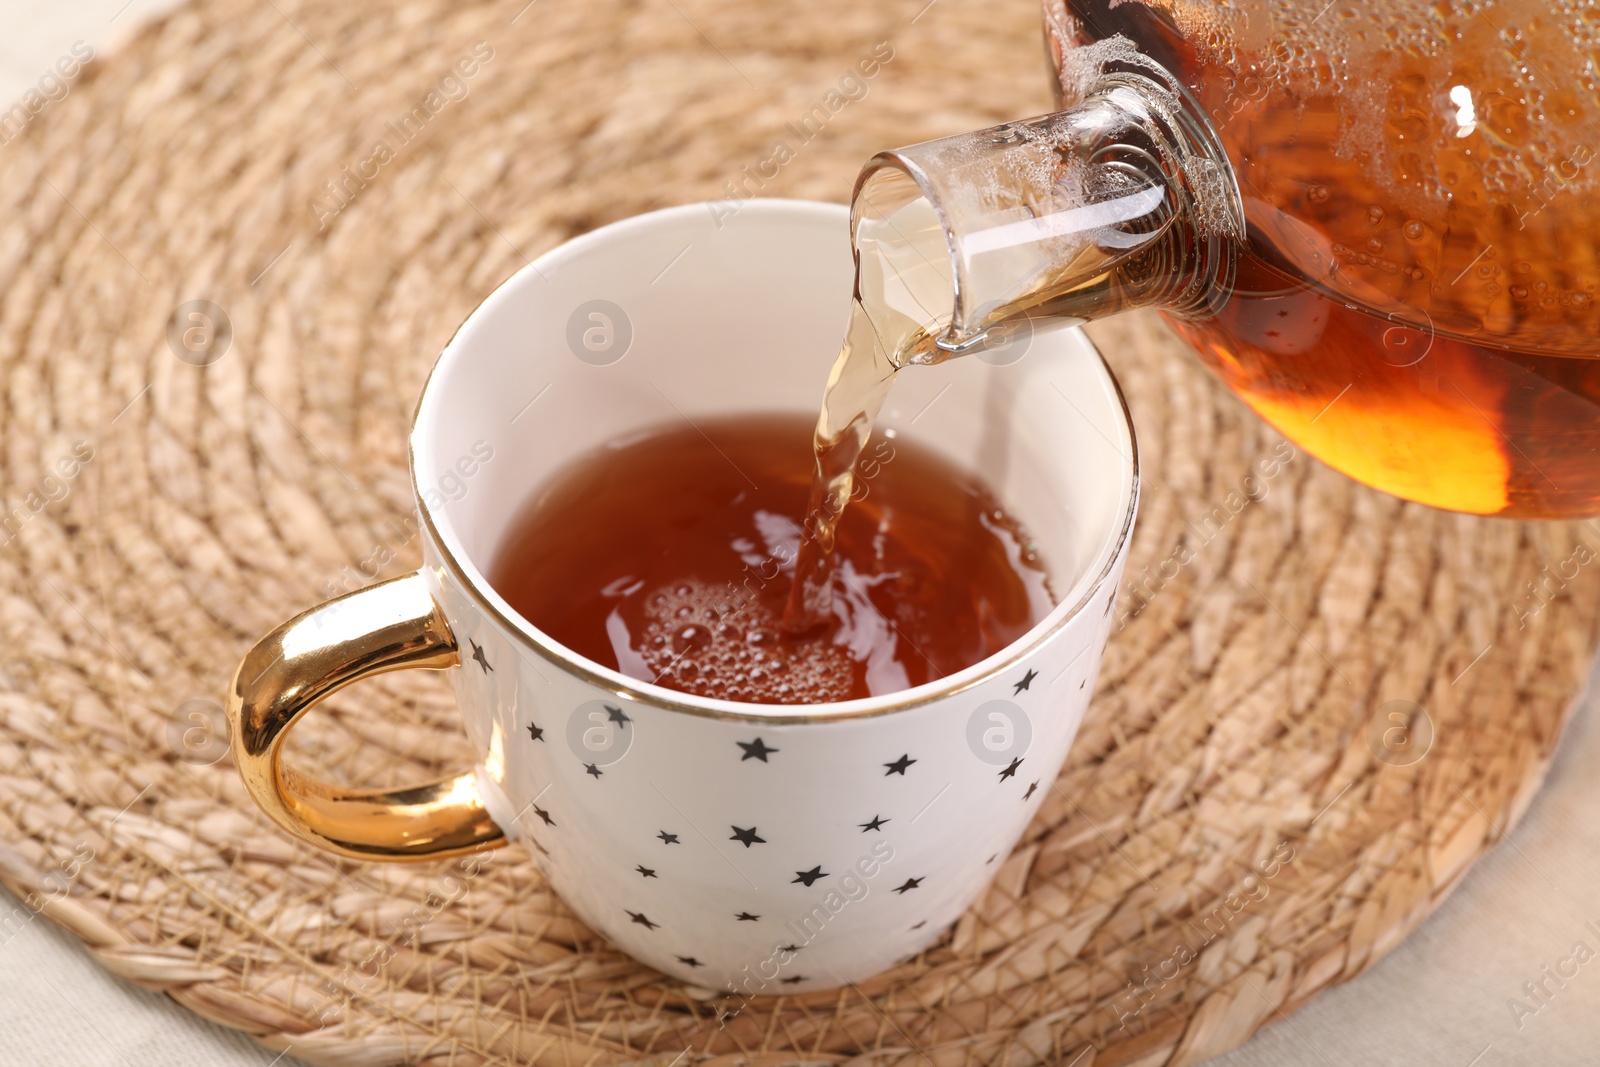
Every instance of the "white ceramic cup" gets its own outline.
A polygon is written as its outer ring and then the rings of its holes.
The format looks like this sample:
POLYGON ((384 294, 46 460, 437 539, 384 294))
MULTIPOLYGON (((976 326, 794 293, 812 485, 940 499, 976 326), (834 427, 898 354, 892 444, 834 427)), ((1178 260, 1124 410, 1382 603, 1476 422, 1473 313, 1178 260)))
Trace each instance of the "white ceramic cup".
POLYGON ((981 474, 1036 540, 1060 603, 1012 646, 950 677, 886 696, 811 706, 750 705, 694 697, 638 681, 569 651, 520 617, 484 577, 518 513, 534 491, 580 454, 643 428, 747 411, 815 412, 844 328, 853 278, 846 208, 818 203, 755 199, 740 206, 695 204, 634 217, 574 239, 514 275, 473 312, 441 354, 419 402, 411 439, 411 468, 423 528, 423 569, 332 601, 288 622, 245 657, 230 695, 235 755, 256 799, 286 829, 346 856, 434 858, 525 839, 555 890, 584 921, 637 959, 691 985, 752 995, 823 988, 862 979, 916 953, 940 937, 984 888, 1050 790, 1092 693, 1136 509, 1138 482, 1134 437, 1117 384, 1079 329, 1040 330, 1023 359, 1000 366, 970 358, 900 373, 880 422, 981 474), (278 761, 285 732, 320 696, 369 673, 411 666, 448 668, 480 767, 444 782, 397 792, 358 792, 309 781, 278 761))

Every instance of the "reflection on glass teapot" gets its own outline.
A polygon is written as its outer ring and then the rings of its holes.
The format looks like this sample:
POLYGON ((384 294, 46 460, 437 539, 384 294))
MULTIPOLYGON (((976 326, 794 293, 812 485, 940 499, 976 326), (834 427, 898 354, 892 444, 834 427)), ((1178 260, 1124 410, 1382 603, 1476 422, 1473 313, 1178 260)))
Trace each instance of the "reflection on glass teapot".
MULTIPOLYGON (((885 263, 934 253, 944 303, 921 326, 938 339, 934 360, 964 351, 1021 314, 1093 319, 1135 306, 1158 306, 1215 373, 1265 420, 1328 464, 1380 490, 1435 506, 1480 514, 1550 517, 1600 514, 1600 167, 1594 164, 1600 137, 1600 15, 1592 5, 1541 0, 1487 0, 1467 6, 1403 0, 1378 5, 1331 0, 1045 0, 1045 34, 1065 111, 883 153, 863 168, 853 208, 857 246, 879 249, 885 263)), ((918 306, 934 306, 924 279, 918 306)))

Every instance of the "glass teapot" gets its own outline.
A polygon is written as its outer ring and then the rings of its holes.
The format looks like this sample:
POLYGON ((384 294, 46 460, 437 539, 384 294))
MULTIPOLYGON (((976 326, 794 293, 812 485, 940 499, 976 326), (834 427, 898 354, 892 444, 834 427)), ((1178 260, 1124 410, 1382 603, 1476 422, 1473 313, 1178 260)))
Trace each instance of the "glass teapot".
POLYGON ((1159 306, 1201 359, 1261 417, 1328 465, 1389 494, 1456 511, 1530 518, 1600 514, 1600 166, 1591 166, 1600 137, 1600 7, 1554 0, 1045 0, 1045 33, 1062 112, 878 154, 861 171, 853 210, 856 244, 914 253, 916 221, 937 238, 944 297, 935 359, 973 349, 1026 317, 1063 316, 1084 321, 1135 306, 1159 306))

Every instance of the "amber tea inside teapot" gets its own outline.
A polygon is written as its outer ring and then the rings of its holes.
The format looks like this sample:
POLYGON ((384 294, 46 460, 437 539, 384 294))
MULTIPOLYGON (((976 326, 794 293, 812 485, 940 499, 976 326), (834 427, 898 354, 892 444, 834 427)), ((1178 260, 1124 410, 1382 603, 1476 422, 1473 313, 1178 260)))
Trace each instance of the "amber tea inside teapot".
POLYGON ((917 336, 895 360, 931 363, 981 347, 1026 315, 1091 319, 1136 306, 1160 307, 1209 367, 1266 421, 1332 467, 1392 495, 1469 513, 1543 518, 1600 514, 1600 167, 1594 164, 1600 133, 1600 13, 1590 5, 1542 0, 1486 0, 1472 5, 1398 0, 1379 5, 1332 0, 1045 0, 1045 32, 1065 111, 879 154, 862 171, 853 208, 861 300, 904 316, 917 336))

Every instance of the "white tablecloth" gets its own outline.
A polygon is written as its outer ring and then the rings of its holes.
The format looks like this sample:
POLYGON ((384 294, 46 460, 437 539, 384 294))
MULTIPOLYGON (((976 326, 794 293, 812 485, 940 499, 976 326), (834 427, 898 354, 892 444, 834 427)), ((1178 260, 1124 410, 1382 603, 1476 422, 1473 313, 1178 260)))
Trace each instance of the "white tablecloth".
MULTIPOLYGON (((1577 715, 1547 785, 1516 834, 1479 864, 1444 907, 1371 972, 1320 997, 1298 1014, 1269 1026, 1239 1051, 1211 1062, 1213 1067, 1344 1067, 1355 1064, 1413 1067, 1500 1067, 1511 1064, 1600 1064, 1600 940, 1584 924, 1600 922, 1600 727, 1593 722, 1593 698, 1577 715), (1544 976, 1581 941, 1598 954, 1558 986, 1544 976), (1531 1001, 1523 986, 1544 981, 1549 997, 1531 1001), (1529 1007, 1516 1014, 1513 1000, 1529 1007)), ((260 1048, 241 1035, 200 1020, 164 997, 129 986, 98 968, 85 949, 43 920, 34 920, 0 946, 0 1065, 42 1067, 209 1067, 297 1063, 260 1048)), ((117 35, 156 12, 167 0, 0 0, 0 107, 9 106, 79 39, 103 51, 117 35)), ((0 891, 0 910, 9 911, 17 902, 0 891)))

